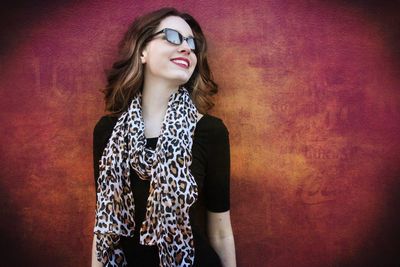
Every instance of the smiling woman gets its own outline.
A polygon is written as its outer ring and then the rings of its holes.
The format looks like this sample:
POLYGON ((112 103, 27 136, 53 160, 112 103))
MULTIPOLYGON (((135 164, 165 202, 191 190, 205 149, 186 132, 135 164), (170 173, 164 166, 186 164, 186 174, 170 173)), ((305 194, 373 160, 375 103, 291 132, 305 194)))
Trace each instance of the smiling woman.
POLYGON ((160 22, 155 36, 151 36, 150 40, 144 48, 141 57, 141 63, 145 64, 144 77, 144 87, 154 88, 155 87, 167 87, 171 92, 181 85, 187 82, 190 78, 197 64, 197 55, 191 51, 196 49, 192 39, 193 33, 189 25, 182 18, 175 16, 168 16, 160 22), (183 40, 180 30, 184 36, 190 36, 183 40), (193 46, 189 45, 188 38, 190 39, 193 46), (159 32, 158 29, 163 29, 159 32))
POLYGON ((229 195, 230 161, 229 133, 222 120, 206 113, 214 105, 210 97, 217 92, 217 86, 212 79, 207 60, 207 44, 201 29, 193 17, 172 8, 165 8, 137 18, 130 27, 120 45, 120 57, 108 74, 108 84, 104 91, 107 114, 96 124, 93 135, 93 153, 97 203, 92 252, 92 266, 236 266, 234 241, 229 213, 230 203, 229 195))

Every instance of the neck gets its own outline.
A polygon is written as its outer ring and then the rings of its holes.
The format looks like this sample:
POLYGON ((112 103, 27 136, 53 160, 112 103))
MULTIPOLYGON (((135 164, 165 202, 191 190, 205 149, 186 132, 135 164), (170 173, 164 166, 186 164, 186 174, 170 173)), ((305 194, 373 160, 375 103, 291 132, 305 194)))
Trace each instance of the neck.
POLYGON ((151 79, 153 80, 145 80, 143 85, 142 98, 142 114, 144 118, 148 118, 153 115, 157 115, 164 114, 167 108, 169 97, 175 92, 179 89, 179 87, 166 84, 165 81, 157 80, 151 79))

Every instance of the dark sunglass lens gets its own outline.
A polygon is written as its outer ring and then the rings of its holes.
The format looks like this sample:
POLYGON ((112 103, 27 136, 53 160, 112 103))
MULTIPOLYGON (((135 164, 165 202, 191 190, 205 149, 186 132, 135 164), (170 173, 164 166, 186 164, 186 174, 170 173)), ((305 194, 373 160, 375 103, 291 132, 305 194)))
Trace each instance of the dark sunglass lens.
POLYGON ((182 40, 180 35, 181 34, 176 31, 171 29, 166 29, 166 31, 165 32, 167 41, 169 41, 169 42, 177 45, 181 44, 181 40, 182 40))
POLYGON ((196 48, 196 43, 194 38, 189 38, 188 37, 187 42, 191 50, 195 50, 196 48))

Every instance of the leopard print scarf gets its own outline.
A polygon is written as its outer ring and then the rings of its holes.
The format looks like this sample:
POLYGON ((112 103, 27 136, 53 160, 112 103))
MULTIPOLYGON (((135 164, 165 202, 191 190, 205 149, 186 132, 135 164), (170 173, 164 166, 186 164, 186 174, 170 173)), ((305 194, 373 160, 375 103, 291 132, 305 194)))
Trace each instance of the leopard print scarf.
POLYGON ((189 208, 196 201, 198 193, 196 182, 189 169, 192 162, 191 148, 198 115, 197 111, 186 88, 181 87, 169 97, 166 113, 156 147, 154 151, 146 147, 146 138, 144 134, 144 125, 141 106, 141 91, 134 97, 128 110, 119 117, 100 161, 97 194, 96 217, 94 231, 97 237, 96 248, 96 256, 106 267, 113 266, 128 266, 124 254, 119 244, 120 236, 133 236, 135 225, 134 217, 135 211, 134 201, 130 183, 130 168, 134 169, 140 178, 150 180, 150 186, 145 218, 140 229, 140 243, 144 245, 158 245, 160 266, 192 266, 194 262, 194 248, 193 237, 189 219, 189 208))

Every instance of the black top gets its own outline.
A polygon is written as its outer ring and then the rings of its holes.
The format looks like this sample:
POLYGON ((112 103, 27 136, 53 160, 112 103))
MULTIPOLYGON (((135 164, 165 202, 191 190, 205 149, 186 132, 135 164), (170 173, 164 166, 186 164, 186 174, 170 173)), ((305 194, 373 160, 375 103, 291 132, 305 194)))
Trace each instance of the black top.
MULTIPOLYGON (((197 123, 194 135, 192 151, 193 160, 190 168, 198 187, 199 196, 197 200, 190 209, 190 220, 194 236, 195 252, 195 266, 222 266, 216 253, 210 245, 206 233, 206 211, 217 212, 221 212, 228 211, 230 207, 229 192, 230 166, 230 156, 229 133, 222 120, 206 113, 197 123)), ((158 254, 158 250, 156 246, 144 246, 139 244, 139 233, 141 222, 145 219, 146 206, 149 189, 149 181, 143 180, 138 177, 135 171, 131 171, 131 184, 135 205, 135 219, 136 225, 134 237, 121 239, 121 245, 127 258, 128 266, 159 266, 158 254)), ((111 135, 118 118, 107 116, 103 116, 97 123, 94 129, 93 136, 93 149, 94 171, 95 184, 97 190, 97 178, 99 175, 99 161, 111 135)), ((156 148, 157 137, 153 138, 147 138, 147 146, 152 149, 156 148)))

